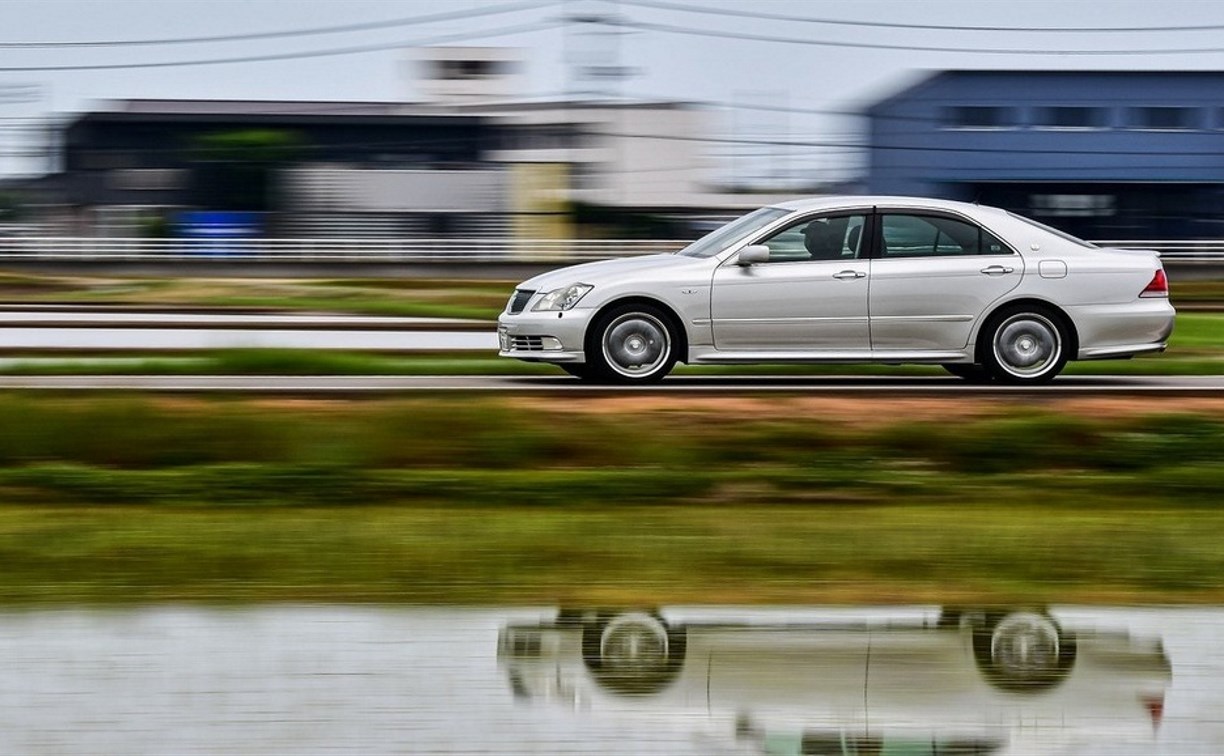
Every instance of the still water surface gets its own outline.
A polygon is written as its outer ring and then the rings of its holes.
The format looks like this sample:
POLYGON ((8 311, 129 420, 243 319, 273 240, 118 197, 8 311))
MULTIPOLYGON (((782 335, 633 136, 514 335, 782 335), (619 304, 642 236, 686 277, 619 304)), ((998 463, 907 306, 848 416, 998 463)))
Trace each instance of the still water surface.
POLYGON ((296 607, 221 609, 172 606, 117 610, 12 611, 0 614, 0 754, 872 754, 876 756, 1062 754, 1222 754, 1224 744, 1224 610, 1204 608, 999 610, 948 613, 932 607, 832 608, 677 608, 620 613, 539 609, 296 607))

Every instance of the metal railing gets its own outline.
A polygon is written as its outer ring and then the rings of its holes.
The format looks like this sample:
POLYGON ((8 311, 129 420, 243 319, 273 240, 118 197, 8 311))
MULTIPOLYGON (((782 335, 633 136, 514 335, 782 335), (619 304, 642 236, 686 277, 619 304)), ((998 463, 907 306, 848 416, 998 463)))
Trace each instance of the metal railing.
MULTIPOLYGON (((230 261, 304 263, 445 263, 449 262, 562 263, 673 252, 687 245, 687 241, 659 239, 645 240, 579 240, 482 238, 398 239, 330 239, 174 239, 0 236, 0 260, 103 262, 230 261)), ((1167 261, 1224 263, 1224 239, 1191 240, 1094 240, 1098 246, 1158 250, 1167 261)))
POLYGON ((689 242, 673 240, 530 240, 493 238, 439 239, 162 239, 71 237, 0 237, 0 259, 43 261, 176 261, 199 260, 272 262, 373 262, 396 263, 429 262, 508 262, 541 263, 592 260, 677 251, 689 242))
POLYGON ((1093 243, 1099 246, 1129 249, 1153 249, 1158 251, 1165 261, 1207 262, 1214 263, 1224 262, 1224 239, 1170 240, 1124 240, 1094 240, 1093 243))

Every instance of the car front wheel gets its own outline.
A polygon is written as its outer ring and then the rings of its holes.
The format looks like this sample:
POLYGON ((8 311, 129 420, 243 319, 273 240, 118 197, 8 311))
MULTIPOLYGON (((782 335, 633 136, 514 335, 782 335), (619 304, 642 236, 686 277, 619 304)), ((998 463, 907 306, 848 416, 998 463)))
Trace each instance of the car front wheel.
POLYGON ((617 614, 602 614, 584 626, 582 640, 584 662, 596 680, 605 690, 622 695, 646 695, 658 693, 673 682, 683 665, 686 653, 686 633, 683 628, 672 628, 655 612, 631 611, 617 614))
POLYGON ((598 377, 617 383, 638 384, 655 382, 662 379, 672 368, 677 360, 676 350, 677 338, 669 316, 658 308, 643 304, 630 304, 615 307, 600 316, 589 333, 586 346, 587 363, 598 377))
POLYGON ((1054 378, 1064 367, 1068 359, 1069 340, 1067 330, 1060 316, 1045 308, 1025 306, 1003 310, 993 316, 983 329, 983 340, 980 353, 981 363, 990 376, 999 381, 1016 384, 1033 384, 1046 382, 1054 378))

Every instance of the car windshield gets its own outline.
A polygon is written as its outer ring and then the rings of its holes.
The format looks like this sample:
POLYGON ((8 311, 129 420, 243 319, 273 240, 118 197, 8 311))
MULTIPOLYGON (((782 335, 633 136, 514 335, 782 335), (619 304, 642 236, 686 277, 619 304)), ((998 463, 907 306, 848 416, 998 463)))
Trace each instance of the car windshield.
POLYGON ((1099 249, 1098 246, 1053 227, 1044 224, 1018 214, 1007 211, 1009 215, 1030 225, 1057 236, 1062 239, 1086 248, 1095 249, 1099 249))
POLYGON ((677 252, 677 254, 690 257, 705 258, 713 256, 724 250, 729 246, 787 214, 787 210, 771 207, 764 207, 747 214, 715 230, 677 252))

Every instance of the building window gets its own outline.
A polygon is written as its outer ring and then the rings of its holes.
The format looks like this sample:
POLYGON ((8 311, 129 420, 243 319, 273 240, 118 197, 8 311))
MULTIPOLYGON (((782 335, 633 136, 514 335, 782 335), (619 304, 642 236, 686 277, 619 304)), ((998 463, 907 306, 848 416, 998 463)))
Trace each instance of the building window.
POLYGON ((945 109, 945 123, 947 127, 954 128, 982 129, 1010 128, 1016 126, 1016 120, 1013 108, 1001 106, 953 106, 945 109))
POLYGON ((1151 130, 1189 130, 1198 128, 1201 124, 1198 109, 1187 107, 1162 106, 1131 108, 1130 124, 1133 128, 1151 130))
POLYGON ((1106 110, 1102 108, 1082 106, 1050 106, 1035 109, 1033 125, 1038 128, 1063 129, 1098 129, 1107 127, 1106 110))
POLYGON ((1034 194, 1029 196, 1030 212, 1035 215, 1057 217, 1108 217, 1116 215, 1117 195, 1099 194, 1034 194))
POLYGON ((551 125, 510 126, 503 128, 499 136, 499 143, 502 150, 553 150, 574 148, 579 146, 580 137, 575 129, 565 124, 551 125))
POLYGON ((148 191, 171 191, 183 188, 187 182, 187 171, 183 169, 157 168, 147 168, 143 169, 116 169, 109 172, 108 177, 108 182, 111 188, 119 190, 148 191))
POLYGON ((503 75, 508 72, 510 64, 505 61, 491 60, 448 59, 435 61, 435 77, 439 79, 453 80, 480 79, 503 75))

